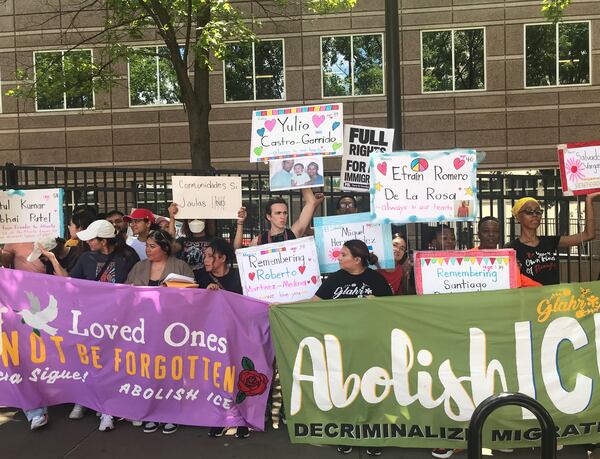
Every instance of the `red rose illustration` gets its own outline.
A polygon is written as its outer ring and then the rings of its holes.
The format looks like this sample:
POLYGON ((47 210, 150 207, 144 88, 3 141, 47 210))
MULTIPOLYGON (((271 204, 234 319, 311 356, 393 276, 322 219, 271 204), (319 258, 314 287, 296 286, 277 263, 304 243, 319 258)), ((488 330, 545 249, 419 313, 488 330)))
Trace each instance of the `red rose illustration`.
POLYGON ((262 394, 266 390, 268 382, 267 376, 254 370, 242 370, 239 376, 238 385, 238 389, 246 395, 249 396, 254 396, 262 394))
POLYGON ((254 364, 251 359, 247 357, 243 357, 242 362, 242 368, 244 368, 239 375, 238 383, 237 386, 239 391, 236 397, 236 403, 242 403, 247 396, 255 396, 263 394, 268 387, 269 379, 266 375, 255 370, 254 364))

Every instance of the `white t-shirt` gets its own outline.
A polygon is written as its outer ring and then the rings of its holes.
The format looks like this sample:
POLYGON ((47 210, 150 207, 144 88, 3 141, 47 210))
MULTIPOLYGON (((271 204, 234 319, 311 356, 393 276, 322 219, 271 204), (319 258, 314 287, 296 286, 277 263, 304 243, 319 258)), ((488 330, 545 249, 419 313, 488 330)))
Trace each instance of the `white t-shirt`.
POLYGON ((141 260, 143 260, 147 259, 146 250, 146 243, 138 240, 137 237, 131 236, 129 238, 128 236, 126 243, 135 250, 141 260))

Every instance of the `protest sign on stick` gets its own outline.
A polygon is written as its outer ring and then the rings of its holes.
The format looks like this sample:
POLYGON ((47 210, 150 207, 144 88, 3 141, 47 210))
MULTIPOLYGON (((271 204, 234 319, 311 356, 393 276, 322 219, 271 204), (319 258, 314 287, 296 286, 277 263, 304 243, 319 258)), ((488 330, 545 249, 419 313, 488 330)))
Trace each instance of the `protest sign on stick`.
POLYGON ((477 214, 477 165, 476 152, 472 150, 453 150, 449 151, 423 152, 372 153, 370 167, 371 179, 371 216, 378 221, 388 221, 399 223, 456 221, 474 221, 477 214))
POLYGON ((314 229, 320 268, 321 272, 333 272, 340 269, 337 259, 344 242, 354 239, 362 240, 367 246, 378 258, 379 267, 383 269, 392 269, 395 265, 393 254, 391 231, 391 224, 372 222, 369 212, 354 214, 314 218, 314 229))
POLYGON ((418 294, 461 293, 467 292, 499 290, 517 288, 517 268, 515 251, 511 249, 501 249, 499 250, 443 251, 420 251, 415 253, 415 263, 414 267, 416 288, 418 294))
POLYGON ((25 242, 34 242, 44 237, 53 236, 59 237, 63 235, 63 189, 53 188, 55 189, 15 190, 0 191, 0 243, 25 242))
POLYGON ((341 176, 341 189, 345 191, 358 191, 367 192, 369 188, 370 175, 369 170, 370 154, 376 152, 392 152, 393 143, 394 129, 390 129, 351 125, 346 124, 344 127, 344 153, 342 161, 341 176))
POLYGON ((310 237, 303 238, 276 243, 245 248, 236 250, 236 254, 244 295, 269 302, 295 302, 312 298, 321 284, 318 260, 314 238, 310 237))
POLYGON ((588 194, 593 192, 600 191, 600 141, 596 142, 565 144, 558 146, 558 152, 563 192, 566 196, 588 194))
POLYGON ((253 111, 251 141, 250 162, 260 162, 273 159, 314 155, 343 155, 343 108, 341 103, 276 109, 253 111))
POLYGON ((235 219, 242 204, 242 192, 241 177, 229 176, 218 177, 214 176, 172 176, 173 202, 178 204, 177 218, 190 219, 235 219))

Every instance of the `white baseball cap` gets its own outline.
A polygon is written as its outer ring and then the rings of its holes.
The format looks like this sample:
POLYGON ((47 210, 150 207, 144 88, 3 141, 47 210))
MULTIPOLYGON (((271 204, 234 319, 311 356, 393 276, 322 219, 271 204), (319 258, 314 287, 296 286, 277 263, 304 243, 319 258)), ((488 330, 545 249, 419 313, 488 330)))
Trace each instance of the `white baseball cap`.
POLYGON ((42 251, 36 246, 41 245, 44 249, 49 251, 53 249, 57 246, 56 237, 54 236, 47 236, 33 243, 33 247, 32 251, 27 258, 27 262, 33 262, 41 257, 42 251))
POLYGON ((106 220, 96 220, 89 225, 87 229, 76 233, 79 240, 83 241, 87 241, 91 240, 95 238, 104 238, 104 239, 116 237, 116 230, 112 224, 112 223, 106 220))

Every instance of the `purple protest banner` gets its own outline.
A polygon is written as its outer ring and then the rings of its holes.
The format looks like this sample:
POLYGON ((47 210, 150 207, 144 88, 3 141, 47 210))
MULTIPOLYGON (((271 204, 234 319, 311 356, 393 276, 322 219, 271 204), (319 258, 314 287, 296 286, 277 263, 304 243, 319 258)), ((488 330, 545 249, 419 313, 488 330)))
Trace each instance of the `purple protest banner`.
POLYGON ((268 318, 268 306, 263 302, 229 292, 159 287, 133 287, 50 276, 0 268, 0 404, 28 409, 70 402, 78 403, 101 412, 127 418, 207 426, 247 426, 263 431, 265 408, 271 383, 274 354, 271 342, 268 318))

